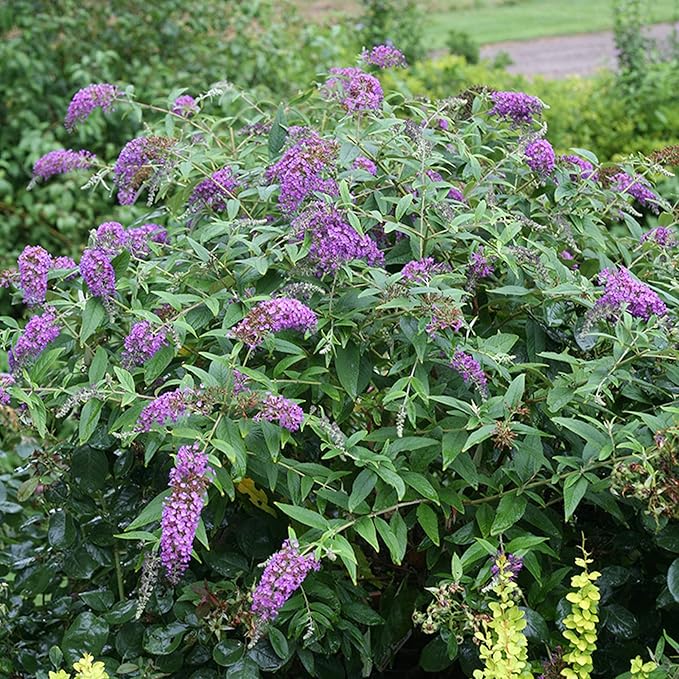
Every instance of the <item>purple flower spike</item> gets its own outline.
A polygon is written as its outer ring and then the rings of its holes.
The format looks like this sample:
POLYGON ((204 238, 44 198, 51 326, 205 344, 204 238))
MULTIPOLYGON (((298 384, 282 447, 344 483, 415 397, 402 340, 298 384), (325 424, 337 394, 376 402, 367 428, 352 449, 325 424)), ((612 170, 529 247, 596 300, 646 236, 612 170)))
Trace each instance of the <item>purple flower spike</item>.
POLYGON ((52 255, 40 246, 26 246, 18 259, 18 270, 25 303, 30 306, 43 303, 46 298, 48 283, 48 273, 53 266, 53 260, 52 255))
POLYGON ((484 253, 484 247, 480 246, 475 252, 471 253, 467 272, 468 278, 477 281, 480 279, 491 276, 494 272, 494 268, 492 264, 490 264, 484 253))
POLYGON ((576 172, 570 174, 570 178, 574 181, 580 179, 596 179, 597 175, 591 162, 576 155, 563 155, 560 159, 561 161, 577 168, 576 172))
POLYGON ((388 44, 382 44, 374 47, 370 50, 364 50, 361 55, 361 59, 364 63, 373 65, 381 69, 397 67, 407 67, 407 62, 403 53, 392 45, 388 44))
POLYGON ((317 322, 316 314, 308 307, 297 299, 281 297, 263 301, 257 304, 237 326, 232 331, 232 336, 243 342, 252 349, 259 346, 269 334, 289 329, 303 332, 316 330, 317 322))
POLYGON ((403 279, 416 284, 428 284, 432 276, 449 271, 449 267, 445 264, 437 263, 431 256, 420 260, 412 260, 405 264, 401 271, 403 279))
POLYGON ((292 401, 281 396, 271 394, 267 394, 260 404, 260 410, 253 419, 256 421, 263 420, 270 422, 278 422, 279 425, 293 432, 298 431, 303 423, 304 413, 301 407, 292 401))
POLYGON ((650 209, 653 213, 658 213, 659 209, 658 204, 659 198, 640 177, 633 177, 626 173, 621 171, 612 177, 612 186, 614 190, 621 194, 628 195, 637 200, 639 204, 650 209))
POLYGON ((555 166, 555 154, 552 146, 546 139, 540 139, 529 144, 526 148, 524 152, 526 163, 533 171, 539 174, 546 175, 551 174, 555 166))
POLYGON ((48 306, 42 314, 32 317, 26 325, 22 334, 9 353, 9 365, 12 372, 36 359, 44 350, 47 346, 59 336, 61 329, 56 321, 57 317, 55 309, 48 306))
POLYGON ((473 384, 478 390, 484 398, 488 396, 488 387, 487 376, 481 367, 480 363, 469 354, 457 349, 451 362, 451 367, 459 373, 465 384, 473 384))
POLYGON ((173 114, 186 118, 190 117, 198 112, 199 109, 196 101, 191 95, 181 95, 175 99, 171 110, 173 114))
POLYGON ((80 263, 80 273, 93 296, 106 299, 114 295, 116 288, 116 283, 115 272, 110 262, 109 257, 105 251, 100 249, 88 249, 83 252, 80 263))
POLYGON ((127 241, 127 236, 124 227, 118 222, 113 221, 111 222, 105 222, 98 226, 94 234, 94 241, 96 248, 102 251, 108 256, 114 256, 118 254, 125 248, 127 241))
POLYGON ((189 405, 196 394, 192 389, 186 388, 180 388, 165 393, 151 401, 141 412, 137 420, 135 427, 135 431, 142 432, 150 432, 154 424, 164 425, 170 422, 175 423, 188 412, 189 405))
POLYGON ((221 212, 226 210, 228 200, 234 197, 234 194, 239 185, 234 176, 232 169, 229 167, 224 167, 199 183, 194 189, 188 200, 188 205, 190 210, 195 211, 202 209, 210 209, 216 212, 221 212))
POLYGON ((499 91, 495 91, 490 97, 495 105, 489 110, 489 115, 496 116, 511 121, 514 125, 529 124, 533 122, 535 116, 539 116, 543 109, 543 104, 538 98, 521 92, 499 91))
POLYGON ((643 234, 640 241, 642 243, 650 241, 664 248, 667 247, 673 247, 679 244, 679 242, 671 229, 666 227, 656 227, 643 234))
POLYGON ((95 109, 100 108, 107 113, 111 111, 116 100, 120 98, 122 94, 116 86, 105 83, 99 84, 92 84, 78 91, 73 97, 68 107, 64 123, 67 130, 71 133, 79 123, 85 121, 95 109))
POLYGON ((166 332, 163 328, 158 330, 154 330, 149 322, 144 320, 135 323, 126 337, 124 341, 124 349, 122 359, 123 364, 127 367, 139 366, 149 360, 164 346, 168 344, 166 332))
POLYGON ((177 453, 174 466, 169 475, 169 482, 172 492, 163 506, 161 524, 160 557, 168 578, 172 584, 177 584, 189 566, 195 536, 204 504, 206 491, 212 472, 208 464, 207 454, 201 453, 198 444, 190 446, 182 446, 177 453))
POLYGON ((323 90, 328 98, 337 99, 348 113, 360 113, 360 112, 380 109, 384 96, 379 80, 356 67, 330 69, 331 77, 324 83, 323 90))
POLYGON ((280 189, 278 202, 282 210, 289 214, 297 211, 307 197, 315 193, 323 193, 335 196, 339 190, 335 181, 330 175, 333 173, 338 149, 336 142, 322 139, 316 132, 291 128, 287 131, 293 142, 276 163, 267 169, 265 176, 268 182, 278 182, 280 189))
POLYGON ((147 257, 151 252, 150 243, 165 244, 169 244, 169 236, 167 230, 158 224, 150 223, 141 226, 128 229, 126 235, 126 246, 131 255, 140 258, 147 257))
POLYGON ((316 274, 320 276, 326 273, 334 273, 342 264, 360 259, 371 265, 380 265, 385 257, 372 239, 366 235, 362 236, 348 223, 337 209, 324 203, 318 202, 313 204, 301 215, 293 221, 292 227, 296 239, 303 240, 307 231, 311 236, 311 245, 308 256, 309 261, 314 265, 316 274))
POLYGON ((5 373, 0 373, 0 404, 5 406, 9 405, 11 400, 11 396, 7 390, 10 387, 15 384, 15 378, 11 374, 5 373))
POLYGON ((253 594, 252 613, 256 615, 262 625, 275 619, 283 605, 302 584, 309 572, 320 570, 320 563, 312 554, 304 555, 300 554, 298 544, 290 540, 285 540, 280 550, 271 556, 266 563, 262 576, 253 594))
POLYGON ((374 176, 377 174, 377 166, 373 161, 368 158, 363 156, 359 156, 354 160, 353 165, 353 169, 360 169, 364 170, 370 174, 374 176))
POLYGON ((646 321, 653 315, 660 317, 667 315, 667 307, 657 294, 646 285, 634 278, 626 268, 621 267, 617 272, 605 269, 599 274, 599 282, 605 285, 604 294, 596 301, 595 309, 602 311, 609 320, 617 320, 624 307, 632 316, 640 318, 646 321))
POLYGON ((68 149, 62 149, 49 152, 37 160, 33 167, 33 177, 34 181, 38 179, 46 180, 56 175, 68 173, 80 169, 86 169, 90 168, 96 159, 95 155, 88 151, 84 150, 76 151, 68 149))

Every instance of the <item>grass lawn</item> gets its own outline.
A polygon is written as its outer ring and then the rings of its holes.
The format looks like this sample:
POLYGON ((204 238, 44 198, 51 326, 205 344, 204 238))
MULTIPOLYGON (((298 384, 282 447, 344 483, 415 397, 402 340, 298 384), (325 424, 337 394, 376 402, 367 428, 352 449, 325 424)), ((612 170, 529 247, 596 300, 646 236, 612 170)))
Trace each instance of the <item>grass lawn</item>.
MULTIPOLYGON (((428 41, 433 47, 444 47, 448 32, 453 28, 469 33, 481 44, 511 40, 517 40, 548 36, 600 31, 613 28, 612 0, 518 0, 514 3, 500 2, 492 0, 439 0, 431 3, 434 11, 428 15, 427 25, 428 41)), ((654 0, 649 3, 647 23, 670 21, 676 18, 679 13, 679 2, 675 0, 654 0)))
MULTIPOLYGON (((473 36, 480 44, 558 35, 599 31, 613 28, 612 0, 420 0, 420 4, 425 11, 426 33, 426 42, 433 49, 445 47, 447 33, 453 29, 464 31, 473 36)), ((360 4, 354 0, 294 0, 302 12, 312 20, 331 17, 339 12, 357 14, 360 4)), ((679 0, 653 0, 648 3, 648 23, 671 21, 679 16, 679 0)))

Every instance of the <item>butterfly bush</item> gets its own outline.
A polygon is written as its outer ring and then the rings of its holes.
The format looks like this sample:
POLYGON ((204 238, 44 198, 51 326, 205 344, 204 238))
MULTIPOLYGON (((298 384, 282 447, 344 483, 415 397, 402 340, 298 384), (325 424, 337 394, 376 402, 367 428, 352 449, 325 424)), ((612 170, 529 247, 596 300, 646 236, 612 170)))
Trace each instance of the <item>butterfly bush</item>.
POLYGON ((50 152, 44 155, 36 161, 33 167, 33 177, 34 181, 39 179, 45 181, 56 175, 64 174, 78 170, 91 168, 95 162, 96 156, 92 153, 86 150, 75 151, 70 149, 59 149, 50 152))
MULTIPOLYGON (((405 91, 384 95, 382 64, 397 65, 397 55, 383 46, 362 55, 372 73, 338 62, 328 78, 281 106, 228 84, 194 95, 201 106, 144 104, 110 90, 79 95, 70 116, 75 126, 100 107, 111 116, 140 116, 139 135, 92 165, 91 190, 114 193, 125 207, 83 223, 84 242, 60 253, 29 242, 16 265, 0 277, 9 311, 0 318, 0 400, 4 449, 18 468, 0 482, 2 524, 26 541, 7 551, 2 567, 13 573, 9 640, 19 648, 38 620, 46 636, 25 646, 46 668, 59 647, 73 664, 80 630, 108 660, 180 676, 268 672, 290 677, 386 673, 412 656, 450 676, 523 676, 564 657, 582 659, 602 677, 626 671, 641 639, 619 639, 609 630, 597 636, 598 653, 576 651, 582 625, 562 605, 579 533, 625 536, 596 557, 616 576, 648 594, 643 612, 665 627, 671 622, 666 590, 674 528, 648 489, 673 488, 679 439, 676 426, 678 249, 673 195, 653 183, 658 161, 635 157, 612 167, 556 153, 540 120, 543 102, 526 94, 479 89, 447 101, 412 100, 405 91), (574 622, 560 652, 554 612, 574 622), (412 633, 418 619, 429 640, 412 633), (468 659, 480 653, 482 669, 468 659)), ((629 587, 611 585, 610 574, 601 620, 640 612, 629 587)))
POLYGON ((95 110, 100 108, 107 113, 111 112, 115 103, 122 95, 121 91, 114 85, 106 83, 101 83, 97 84, 92 84, 78 91, 73 97, 69 105, 64 122, 65 127, 69 131, 73 131, 77 125, 86 120, 95 110))
POLYGON ((190 95, 181 95, 174 100, 171 111, 172 113, 178 116, 188 118, 199 112, 199 107, 197 101, 190 95))
POLYGON ((402 52, 392 45, 388 44, 375 45, 371 50, 364 50, 361 56, 361 60, 366 64, 373 65, 381 69, 400 67, 406 67, 407 63, 406 59, 402 52))

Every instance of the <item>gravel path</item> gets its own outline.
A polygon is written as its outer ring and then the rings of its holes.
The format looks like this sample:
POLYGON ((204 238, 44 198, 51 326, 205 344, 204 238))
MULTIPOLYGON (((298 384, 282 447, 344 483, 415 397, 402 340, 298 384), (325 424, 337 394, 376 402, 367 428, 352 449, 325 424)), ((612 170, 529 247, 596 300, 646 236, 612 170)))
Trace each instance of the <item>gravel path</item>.
MULTIPOLYGON (((530 76, 542 76, 552 78, 561 78, 571 75, 590 75, 602 68, 614 68, 616 55, 613 34, 610 30, 604 32, 543 38, 521 41, 511 41, 487 45, 481 48, 482 58, 492 58, 503 51, 509 54, 514 63, 508 67, 509 72, 530 76)), ((679 31, 679 23, 673 24, 658 24, 647 27, 644 31, 645 35, 658 41, 662 45, 668 46, 674 27, 679 31)))

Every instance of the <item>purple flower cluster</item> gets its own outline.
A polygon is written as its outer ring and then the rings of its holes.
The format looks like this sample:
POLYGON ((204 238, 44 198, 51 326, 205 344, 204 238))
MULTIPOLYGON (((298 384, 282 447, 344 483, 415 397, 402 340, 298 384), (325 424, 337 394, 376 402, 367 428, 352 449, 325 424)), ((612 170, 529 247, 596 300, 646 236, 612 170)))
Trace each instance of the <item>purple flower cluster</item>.
POLYGON ((486 374, 481 367, 480 363, 469 354, 457 348, 451 362, 451 367, 459 373, 465 384, 473 384, 485 398, 488 394, 488 383, 486 374))
POLYGON ((280 550, 271 556, 266 563, 262 576, 253 594, 252 613, 256 615, 261 623, 266 623, 275 619, 283 605, 302 584, 309 572, 320 570, 320 563, 312 554, 304 555, 300 554, 298 544, 291 540, 285 540, 280 550))
POLYGON ((358 156, 353 163, 353 169, 360 169, 364 170, 370 174, 374 176, 377 174, 377 167, 375 163, 370 159, 366 157, 362 156, 358 156))
POLYGON ((673 247, 679 244, 679 242, 671 229, 666 227, 657 227, 648 231, 642 235, 640 242, 647 242, 649 240, 662 247, 673 247))
POLYGON ((113 168, 114 181, 118 189, 118 200, 121 205, 131 205, 135 203, 143 188, 147 185, 152 195, 162 178, 170 169, 174 162, 172 158, 171 150, 176 141, 165 137, 150 136, 132 139, 123 147, 113 168))
POLYGON ((401 276, 407 281, 418 284, 428 284, 432 276, 449 271, 449 267, 445 264, 436 262, 431 256, 420 260, 412 260, 405 264, 401 271, 401 276))
POLYGON ((292 432, 298 431, 303 423, 304 413, 301 407, 292 401, 281 396, 268 393, 263 399, 259 405, 260 410, 253 419, 256 421, 264 420, 270 422, 276 422, 282 427, 292 432))
POLYGON ((141 365, 153 357, 168 343, 167 338, 167 333, 163 327, 155 331, 148 321, 137 321, 132 327, 124 342, 123 359, 123 365, 129 368, 136 365, 141 365))
POLYGON ((471 253, 467 270, 467 275, 469 279, 473 279, 474 281, 491 276, 494 272, 494 268, 487 258, 484 253, 484 247, 480 246, 477 250, 471 253))
POLYGON ((174 466, 169 475, 169 485, 172 489, 171 495, 166 500, 162 510, 161 525, 160 556, 168 578, 172 584, 176 584, 187 569, 190 562, 194 539, 205 500, 205 495, 212 471, 208 464, 207 455, 201 452, 197 444, 190 446, 183 446, 178 450, 174 466))
POLYGON ((512 554, 507 554, 501 550, 496 556, 491 567, 491 573, 495 579, 502 578, 506 578, 507 580, 514 581, 523 567, 523 562, 522 558, 512 554))
POLYGON ((621 311, 624 306, 632 316, 647 320, 653 315, 663 318, 667 313, 667 307, 657 294, 646 285, 633 277, 627 268, 621 267, 617 272, 605 269, 599 273, 599 282, 605 285, 604 294, 597 300, 595 308, 606 312, 608 318, 615 319, 616 313, 621 311))
POLYGON ((327 96, 338 100, 348 113, 354 113, 380 109, 385 95, 378 79, 356 67, 330 68, 331 77, 327 79, 323 89, 327 96))
POLYGON ((535 172, 544 175, 548 175, 554 170, 556 161, 554 150, 550 143, 544 139, 539 139, 528 144, 525 149, 524 153, 527 165, 535 172))
POLYGON ((244 374, 235 368, 233 371, 232 386, 232 394, 235 396, 245 393, 249 391, 249 378, 244 374))
POLYGON ((170 422, 174 423, 187 413, 190 404, 196 394, 194 390, 187 388, 179 388, 165 393, 151 401, 141 412, 138 418, 134 429, 139 432, 150 432, 154 424, 164 425, 170 422))
POLYGON ((543 109, 543 105, 539 98, 521 92, 501 91, 491 93, 490 97, 494 105, 489 111, 489 115, 496 116, 507 120, 511 120, 514 125, 529 124, 533 122, 535 116, 539 116, 543 109))
POLYGON ((98 248, 84 250, 82 255, 79 268, 82 277, 93 296, 107 299, 115 294, 116 286, 115 272, 111 264, 109 256, 106 251, 98 248))
POLYGON ((562 155, 560 159, 563 162, 578 168, 578 171, 569 175, 572 180, 583 179, 591 179, 596 180, 597 175, 591 162, 576 155, 562 155))
POLYGON ((426 331, 430 337, 434 337, 438 333, 450 329, 456 332, 459 331, 463 324, 463 318, 459 309, 452 305, 448 304, 434 304, 432 308, 432 313, 431 318, 426 327, 426 331))
POLYGON ((7 388, 15 384, 15 378, 11 374, 5 373, 0 373, 0 405, 9 405, 11 399, 11 395, 7 392, 7 388))
POLYGON ((21 286, 25 303, 30 306, 43 303, 46 298, 48 273, 54 264, 52 255, 40 246, 26 246, 18 258, 18 268, 21 286))
POLYGON ((292 298, 280 297, 259 302, 232 331, 232 336, 241 341, 251 348, 259 346, 269 334, 289 329, 303 332, 316 330, 317 322, 316 314, 307 306, 298 300, 292 298))
POLYGON ((48 306, 41 315, 33 316, 26 325, 23 332, 8 355, 10 370, 14 372, 39 356, 47 346, 59 336, 61 329, 57 322, 57 317, 55 309, 48 306))
POLYGON ((334 273, 342 264, 360 259, 372 266, 383 263, 384 256, 370 236, 359 234, 351 225, 346 222, 342 214, 335 207, 316 201, 305 212, 293 221, 294 237, 302 241, 308 232, 311 236, 311 244, 308 257, 318 276, 328 273, 334 273))
POLYGON ((191 95, 181 95, 175 99, 171 111, 175 115, 187 118, 197 113, 199 109, 196 101, 191 95))
POLYGON ((157 224, 150 223, 137 227, 126 229, 118 222, 104 222, 95 230, 93 238, 96 248, 103 251, 108 257, 114 257, 126 248, 133 256, 140 257, 149 256, 151 242, 167 244, 169 239, 165 228, 157 224))
POLYGON ((382 69, 397 67, 407 67, 407 62, 403 53, 392 45, 388 44, 382 44, 373 47, 371 50, 364 50, 361 55, 361 60, 366 64, 370 64, 382 69))
POLYGON ((44 155, 36 161, 33 167, 33 176, 34 180, 39 179, 46 180, 58 174, 63 174, 80 169, 86 169, 90 168, 96 159, 95 155, 86 150, 75 151, 68 149, 54 150, 44 155))
POLYGON ((336 195, 338 190, 335 180, 328 176, 333 170, 337 154, 337 142, 323 139, 315 132, 301 129, 296 135, 291 127, 289 134, 294 141, 277 162, 267 169, 265 176, 268 182, 276 181, 280 184, 279 204, 284 212, 289 213, 297 211, 305 199, 314 192, 336 195))
POLYGON ((122 93, 116 86, 105 83, 93 84, 79 90, 73 97, 68 107, 64 123, 65 126, 68 131, 73 131, 77 125, 87 119, 95 109, 100 108, 107 113, 111 111, 116 100, 121 97, 122 93))
POLYGON ((638 201, 639 204, 648 208, 655 213, 659 212, 658 202, 659 198, 640 177, 633 177, 622 171, 613 176, 611 180, 611 184, 614 190, 620 193, 629 195, 638 201))
POLYGON ((210 209, 216 212, 221 212, 227 209, 227 200, 234 197, 234 194, 239 185, 234 176, 233 170, 228 166, 216 171, 209 177, 200 182, 194 189, 189 198, 188 203, 189 209, 193 211, 197 211, 201 209, 210 209))
MULTIPOLYGON (((448 192, 447 197, 453 200, 460 202, 466 202, 463 193, 459 189, 455 187, 451 187, 448 192)), ((438 172, 434 170, 430 169, 426 171, 427 177, 433 182, 437 183, 445 181, 442 175, 438 172)))

